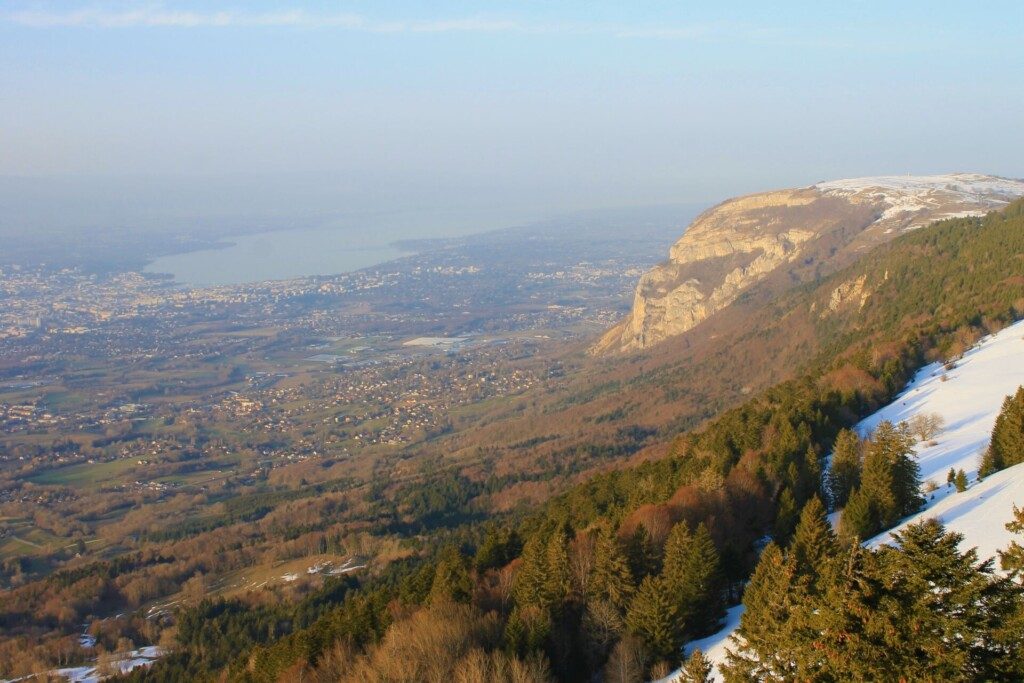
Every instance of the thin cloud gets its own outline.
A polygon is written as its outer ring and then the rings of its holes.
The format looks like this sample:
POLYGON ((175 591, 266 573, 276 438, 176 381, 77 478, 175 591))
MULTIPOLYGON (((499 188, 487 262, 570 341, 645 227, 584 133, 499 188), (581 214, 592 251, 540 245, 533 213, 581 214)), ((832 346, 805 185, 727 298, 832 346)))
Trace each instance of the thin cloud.
POLYGON ((372 33, 497 33, 607 35, 624 38, 694 39, 711 33, 708 26, 649 27, 628 25, 524 23, 516 20, 472 17, 422 21, 376 21, 359 14, 319 14, 298 10, 258 13, 230 11, 180 11, 151 7, 140 9, 116 10, 95 8, 69 11, 19 10, 0 13, 0 22, 34 28, 92 28, 115 29, 142 28, 201 28, 268 27, 331 28, 372 33))

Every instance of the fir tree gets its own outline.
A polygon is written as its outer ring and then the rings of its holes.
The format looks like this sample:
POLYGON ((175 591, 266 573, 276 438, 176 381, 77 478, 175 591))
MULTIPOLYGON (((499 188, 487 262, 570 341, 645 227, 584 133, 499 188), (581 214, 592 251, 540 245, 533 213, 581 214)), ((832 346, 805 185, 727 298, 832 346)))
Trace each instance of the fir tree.
POLYGON ((865 498, 858 501, 850 522, 844 530, 848 535, 867 536, 892 526, 902 518, 918 510, 923 502, 920 492, 920 479, 919 468, 913 456, 913 440, 903 424, 899 428, 884 420, 878 427, 867 447, 861 477, 861 486, 851 498, 865 498))
POLYGON ((1007 396, 1003 403, 1001 411, 997 418, 993 429, 990 447, 993 471, 999 470, 1024 461, 1024 385, 1011 396, 1007 396))
POLYGON ((443 550, 437 563, 429 595, 429 600, 436 603, 446 601, 469 602, 473 588, 473 581, 469 574, 469 562, 454 546, 449 546, 443 550))
POLYGON ((902 670, 913 670, 923 680, 1006 680, 1005 673, 1017 668, 1018 651, 993 637, 1020 607, 1020 592, 1010 581, 992 576, 992 560, 978 562, 976 549, 959 550, 963 535, 947 532, 937 520, 930 519, 893 534, 896 546, 884 546, 879 552, 882 580, 892 600, 885 606, 903 622, 887 645, 891 652, 903 657, 902 670))
POLYGON ((648 575, 658 573, 660 561, 658 549, 651 538, 649 533, 643 525, 639 525, 627 539, 626 548, 626 555, 633 575, 637 581, 648 575))
MULTIPOLYGON (((1006 550, 999 552, 1000 562, 1001 567, 1006 571, 1013 572, 1015 576, 1020 576, 1024 570, 1024 547, 1014 540, 1006 550)), ((1024 534, 1024 509, 1018 508, 1015 504, 1014 509, 1014 519, 1005 524, 1005 528, 1010 531, 1016 534, 1024 534)))
POLYGON ((877 512, 873 500, 859 488, 853 491, 840 517, 840 530, 845 539, 861 540, 870 536, 879 529, 880 525, 877 512))
POLYGON ((685 664, 680 672, 677 680, 681 683, 710 683, 714 680, 713 675, 713 664, 704 654, 699 648, 694 650, 687 659, 685 664))
POLYGON ((846 428, 840 431, 835 440, 828 477, 828 491, 831 503, 833 509, 840 509, 845 506, 852 491, 860 485, 861 461, 861 441, 855 432, 846 428))
POLYGON ((822 482, 823 484, 821 461, 812 444, 805 451, 801 462, 798 494, 798 501, 801 505, 813 497, 820 496, 822 492, 822 482))
POLYGON ((799 509, 793 492, 788 488, 784 488, 780 494, 778 502, 773 535, 776 542, 783 544, 787 542, 793 532, 798 521, 799 509))
POLYGON ((688 636, 702 635, 713 631, 718 624, 724 611, 721 594, 723 579, 720 566, 720 557, 708 530, 702 522, 692 535, 682 522, 674 527, 666 543, 663 574, 664 582, 676 602, 679 619, 685 622, 688 636))
POLYGON ((629 563, 607 525, 602 525, 597 531, 595 539, 593 565, 590 572, 589 595, 600 600, 606 600, 620 610, 625 610, 634 591, 629 563))
POLYGON ((549 538, 545 551, 545 576, 543 587, 545 602, 550 606, 559 606, 567 600, 571 591, 571 580, 568 553, 568 535, 560 530, 549 538))
POLYGON ((962 468, 956 474, 954 481, 955 487, 958 492, 963 492, 967 490, 968 486, 968 480, 966 474, 962 468))
POLYGON ((743 596, 745 610, 728 652, 727 662, 722 668, 727 680, 789 680, 794 678, 794 665, 785 655, 784 651, 792 636, 790 619, 797 596, 794 584, 795 572, 793 562, 785 557, 780 547, 771 542, 764 550, 743 596))
POLYGON ((677 661, 682 643, 681 631, 676 604, 671 598, 662 578, 648 575, 642 582, 630 606, 626 620, 627 627, 631 633, 641 638, 655 658, 677 661))
POLYGON ((521 564, 515 577, 514 590, 515 599, 518 604, 542 607, 546 609, 549 605, 546 590, 547 576, 545 552, 546 546, 541 537, 535 536, 525 544, 521 558, 521 564))
POLYGON ((830 564, 837 551, 837 541, 831 526, 826 518, 826 511, 819 498, 814 497, 804 506, 788 552, 792 559, 797 580, 804 582, 813 593, 818 589, 818 577, 827 573, 830 564))
POLYGON ((901 625, 894 622, 892 612, 883 606, 877 559, 874 554, 857 543, 847 545, 833 560, 834 571, 824 590, 808 611, 808 633, 813 634, 804 646, 789 653, 804 678, 810 680, 844 680, 867 681, 890 679, 894 672, 901 671, 890 658, 890 650, 885 646, 890 634, 901 625))

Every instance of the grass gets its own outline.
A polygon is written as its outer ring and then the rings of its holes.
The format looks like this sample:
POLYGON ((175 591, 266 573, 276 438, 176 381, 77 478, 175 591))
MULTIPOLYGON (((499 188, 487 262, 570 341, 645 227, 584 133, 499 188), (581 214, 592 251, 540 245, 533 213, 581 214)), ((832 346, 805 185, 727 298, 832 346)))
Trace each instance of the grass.
POLYGON ((16 528, 14 534, 0 540, 0 559, 6 559, 18 557, 47 555, 69 544, 69 540, 54 535, 30 525, 16 528))
POLYGON ((84 463, 55 468, 30 477, 29 481, 38 484, 76 486, 91 488, 97 487, 101 483, 108 483, 125 473, 130 468, 136 465, 134 460, 126 458, 100 463, 84 463))

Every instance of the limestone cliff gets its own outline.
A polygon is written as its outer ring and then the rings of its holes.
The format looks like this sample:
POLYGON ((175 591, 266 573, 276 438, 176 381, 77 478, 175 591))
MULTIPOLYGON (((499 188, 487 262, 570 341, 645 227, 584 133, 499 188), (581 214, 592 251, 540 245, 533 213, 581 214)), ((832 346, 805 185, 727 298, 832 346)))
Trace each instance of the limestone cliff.
MULTIPOLYGON (((595 353, 624 352, 644 349, 689 330, 733 302, 747 289, 772 277, 783 287, 848 263, 865 251, 908 230, 921 227, 937 219, 984 213, 1024 194, 1024 182, 979 174, 953 174, 938 176, 887 176, 827 182, 804 188, 767 192, 729 200, 701 214, 670 249, 669 259, 642 276, 637 286, 632 311, 623 321, 607 332, 591 350, 595 353), (789 278, 777 277, 788 272, 789 278)), ((866 295, 856 287, 836 294, 842 300, 866 295)))

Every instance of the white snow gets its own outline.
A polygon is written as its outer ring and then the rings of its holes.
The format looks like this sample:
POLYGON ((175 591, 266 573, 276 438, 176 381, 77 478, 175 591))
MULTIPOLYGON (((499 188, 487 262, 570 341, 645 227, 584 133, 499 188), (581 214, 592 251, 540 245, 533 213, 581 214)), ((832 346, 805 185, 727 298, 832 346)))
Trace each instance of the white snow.
POLYGON ((940 363, 931 364, 919 371, 901 394, 890 404, 859 423, 855 429, 863 436, 868 436, 883 419, 895 423, 908 420, 917 414, 937 413, 945 419, 945 426, 935 439, 935 447, 920 443, 915 447, 923 481, 944 485, 949 468, 962 469, 973 479, 977 472, 981 453, 988 443, 994 423, 1005 397, 1024 384, 1024 320, 982 340, 957 361, 955 368, 945 371, 940 363), (947 381, 941 381, 944 373, 947 381))
MULTIPOLYGON (((977 549, 979 559, 997 558, 997 551, 1006 549, 1012 540, 1022 541, 1005 528, 1005 524, 1013 519, 1013 505, 1024 506, 1024 462, 998 472, 971 486, 964 493, 957 493, 949 486, 947 495, 937 497, 921 512, 907 519, 894 529, 869 540, 866 544, 872 547, 892 541, 891 533, 923 519, 936 518, 943 522, 947 530, 962 533, 965 538, 961 545, 962 549, 973 547, 977 549)), ((995 564, 999 570, 998 558, 995 564)))
MULTIPOLYGON (((964 534, 963 548, 976 547, 980 559, 994 557, 1014 539, 1004 526, 1013 516, 1013 505, 1024 506, 1024 463, 1002 470, 977 483, 976 478, 981 452, 988 444, 993 426, 1004 398, 1024 383, 1024 320, 982 340, 959 360, 952 370, 944 371, 941 363, 934 363, 920 370, 906 388, 892 403, 857 424, 856 430, 865 437, 883 420, 898 422, 907 420, 919 413, 937 413, 945 419, 945 426, 935 439, 937 445, 918 444, 916 449, 923 482, 933 481, 940 487, 928 496, 925 508, 896 527, 865 542, 871 548, 891 540, 891 532, 925 519, 938 518, 949 530, 964 534), (949 467, 964 469, 973 483, 965 492, 959 493, 945 483, 949 467)), ((699 647, 716 666, 715 681, 721 680, 716 667, 725 660, 729 639, 738 627, 743 606, 729 609, 726 626, 713 636, 687 644, 686 654, 699 647)), ((679 680, 677 670, 659 683, 679 680)))
MULTIPOLYGON (((728 608, 723 628, 718 632, 705 638, 687 643, 684 649, 684 656, 689 657, 695 649, 699 649, 714 665, 713 675, 716 681, 722 679, 717 668, 718 664, 725 661, 727 654, 726 649, 729 644, 729 640, 734 631, 739 627, 740 620, 745 607, 741 604, 728 608)), ((675 683, 678 679, 680 670, 676 670, 666 677, 654 683, 675 683)))
POLYGON ((956 173, 943 175, 925 176, 877 176, 824 182, 811 186, 826 194, 845 197, 859 196, 865 199, 881 199, 887 206, 879 220, 899 218, 905 215, 932 210, 940 213, 929 215, 928 220, 978 215, 1003 205, 1024 194, 1024 181, 972 173, 956 173), (949 207, 951 203, 972 205, 974 209, 965 209, 941 211, 942 207, 949 207))
MULTIPOLYGON (((122 654, 112 665, 121 673, 125 674, 137 668, 149 666, 156 660, 165 654, 164 650, 157 646, 148 646, 122 654)), ((70 683, 97 683, 107 677, 100 674, 96 666, 82 666, 58 669, 48 673, 65 678, 70 683)))

